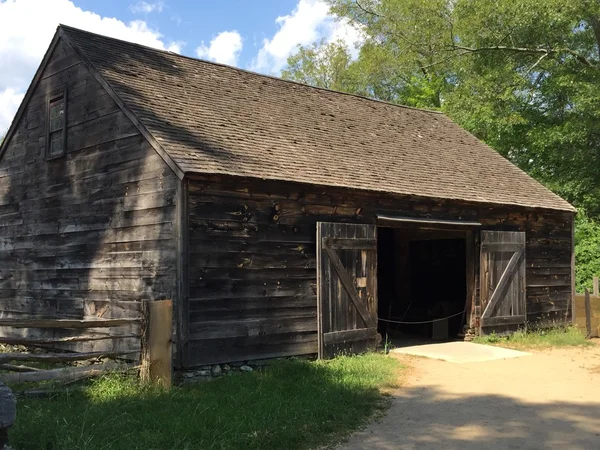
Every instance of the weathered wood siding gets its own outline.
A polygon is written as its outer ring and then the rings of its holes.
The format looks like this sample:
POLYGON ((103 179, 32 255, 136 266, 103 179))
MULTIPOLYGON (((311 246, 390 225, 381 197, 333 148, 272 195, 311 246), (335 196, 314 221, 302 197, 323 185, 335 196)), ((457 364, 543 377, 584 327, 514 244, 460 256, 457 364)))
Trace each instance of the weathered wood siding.
POLYGON ((486 207, 481 205, 393 196, 334 188, 313 187, 297 184, 218 177, 197 177, 189 183, 189 338, 185 358, 187 365, 204 364, 291 355, 317 353, 316 240, 316 225, 317 221, 365 223, 374 223, 376 213, 447 219, 478 220, 488 229, 527 231, 527 306, 529 319, 564 317, 568 310, 571 288, 571 213, 534 211, 513 207, 486 207))
MULTIPOLYGON (((0 163, 0 309, 3 317, 89 318, 97 317, 111 318, 137 315, 141 299, 173 298, 176 285, 176 246, 173 223, 178 179, 94 78, 69 47, 59 42, 0 163), (45 160, 45 132, 47 95, 67 86, 67 143, 65 156, 53 160, 45 160)), ((113 341, 109 339, 92 345, 95 349, 111 346, 113 341)), ((74 330, 53 333, 57 338, 82 332, 74 330)), ((118 329, 112 333, 130 334, 134 330, 118 329)), ((51 337, 51 330, 38 332, 51 337)), ((20 334, 25 331, 0 330, 20 334)))

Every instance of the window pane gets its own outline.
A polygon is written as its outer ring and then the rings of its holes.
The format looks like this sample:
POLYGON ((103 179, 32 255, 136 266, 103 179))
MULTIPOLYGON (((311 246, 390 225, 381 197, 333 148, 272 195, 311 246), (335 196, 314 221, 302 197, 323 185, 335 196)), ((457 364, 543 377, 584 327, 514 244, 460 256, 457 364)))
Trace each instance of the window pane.
POLYGON ((62 129, 62 122, 61 118, 54 118, 50 120, 50 132, 56 131, 62 129))
POLYGON ((51 103, 50 108, 50 132, 51 132, 64 128, 64 100, 61 100, 51 103))
POLYGON ((50 156, 55 156, 59 155, 63 153, 63 143, 62 132, 60 131, 58 132, 52 133, 50 136, 50 156))

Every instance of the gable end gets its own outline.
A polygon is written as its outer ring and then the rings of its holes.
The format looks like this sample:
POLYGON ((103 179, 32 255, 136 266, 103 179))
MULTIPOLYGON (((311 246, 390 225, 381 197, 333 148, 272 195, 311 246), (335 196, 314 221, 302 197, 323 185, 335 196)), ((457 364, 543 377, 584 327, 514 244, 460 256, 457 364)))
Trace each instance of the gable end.
POLYGON ((136 115, 131 111, 106 80, 100 74, 89 60, 79 48, 72 42, 67 33, 64 33, 63 29, 59 26, 57 33, 75 52, 99 84, 106 90, 109 95, 136 127, 152 147, 161 157, 165 162, 178 177, 181 181, 184 177, 184 172, 175 162, 154 137, 140 121, 136 115))

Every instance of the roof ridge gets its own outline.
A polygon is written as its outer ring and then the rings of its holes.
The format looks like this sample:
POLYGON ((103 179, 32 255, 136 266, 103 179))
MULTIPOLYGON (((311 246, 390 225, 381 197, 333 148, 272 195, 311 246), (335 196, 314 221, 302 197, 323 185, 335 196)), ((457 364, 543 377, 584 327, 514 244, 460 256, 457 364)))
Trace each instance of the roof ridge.
POLYGON ((238 71, 254 76, 266 78, 280 82, 287 83, 304 87, 311 89, 333 93, 343 95, 396 107, 445 116, 445 114, 441 111, 415 107, 377 99, 360 95, 311 85, 270 75, 260 73, 230 65, 224 64, 184 55, 166 50, 156 48, 133 42, 96 33, 62 24, 59 24, 59 28, 74 30, 80 32, 116 41, 157 52, 164 53, 177 57, 202 63, 238 71))

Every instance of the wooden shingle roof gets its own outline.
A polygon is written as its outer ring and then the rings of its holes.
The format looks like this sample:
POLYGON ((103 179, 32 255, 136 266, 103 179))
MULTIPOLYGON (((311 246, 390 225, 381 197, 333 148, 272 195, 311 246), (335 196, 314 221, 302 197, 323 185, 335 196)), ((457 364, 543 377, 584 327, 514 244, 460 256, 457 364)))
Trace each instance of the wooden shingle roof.
POLYGON ((194 59, 61 26, 59 31, 101 76, 183 173, 210 173, 336 186, 409 195, 572 211, 573 207, 442 114, 435 112, 415 109, 312 87, 217 64, 194 59))

